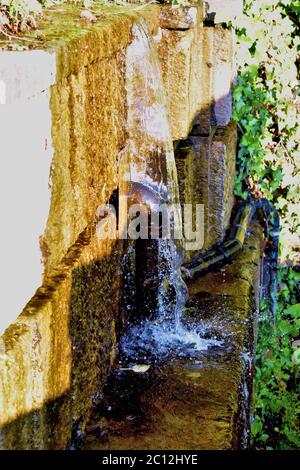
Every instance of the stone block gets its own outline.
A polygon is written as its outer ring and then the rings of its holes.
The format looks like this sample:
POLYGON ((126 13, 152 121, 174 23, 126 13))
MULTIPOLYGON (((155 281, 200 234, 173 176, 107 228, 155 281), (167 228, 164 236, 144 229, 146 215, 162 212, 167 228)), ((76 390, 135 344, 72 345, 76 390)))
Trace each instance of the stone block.
POLYGON ((210 162, 209 169, 209 189, 210 193, 209 202, 209 243, 211 244, 223 240, 229 225, 232 210, 234 203, 234 197, 233 193, 235 174, 237 135, 235 123, 231 123, 223 130, 217 131, 212 141, 210 162))
POLYGON ((210 163, 211 155, 212 135, 208 136, 195 136, 191 135, 189 138, 193 145, 198 159, 197 162, 197 167, 193 169, 195 174, 194 179, 198 182, 199 194, 198 192, 199 198, 198 203, 203 204, 204 206, 204 242, 203 249, 207 249, 210 245, 210 198, 211 194, 210 189, 210 163))
POLYGON ((213 88, 213 71, 214 49, 214 28, 204 27, 202 31, 201 52, 201 88, 199 112, 194 121, 194 124, 197 128, 197 132, 201 135, 209 135, 211 132, 211 118, 212 110, 213 88))
POLYGON ((235 80, 236 72, 234 53, 234 31, 223 28, 220 24, 213 29, 213 50, 212 75, 212 108, 211 121, 212 125, 225 126, 230 122, 232 111, 232 87, 235 80))
POLYGON ((169 111, 172 140, 178 140, 187 137, 191 124, 189 121, 189 104, 190 82, 190 72, 192 45, 194 37, 194 33, 191 29, 184 31, 169 30, 163 29, 161 39, 158 44, 158 50, 162 71, 164 84, 167 96, 169 107, 169 111))
MULTIPOLYGON (((203 204, 204 208, 204 225, 203 229, 204 237, 204 241, 203 250, 209 246, 209 230, 210 226, 209 211, 210 192, 209 185, 209 169, 211 154, 211 137, 197 136, 190 136, 188 140, 180 142, 175 152, 176 164, 178 175, 180 199, 181 204, 193 204, 193 208, 197 204, 203 204)), ((192 258, 194 253, 185 251, 185 260, 187 261, 192 258)))
MULTIPOLYGON (((199 177, 202 163, 191 140, 188 139, 179 143, 175 150, 175 158, 178 178, 180 201, 182 208, 182 214, 184 214, 184 204, 192 204, 193 214, 195 214, 196 207, 203 199, 204 186, 199 177)), ((195 252, 191 250, 185 250, 185 262, 191 260, 195 252)), ((195 222, 193 218, 193 230, 195 230, 195 222)), ((183 220, 183 223, 187 223, 188 221, 183 220)))
POLYGON ((212 127, 217 126, 224 127, 229 124, 232 112, 232 87, 236 77, 236 69, 234 55, 234 39, 233 32, 224 28, 220 24, 214 27, 204 26, 202 33, 202 57, 201 82, 201 94, 199 111, 194 122, 194 127, 193 132, 202 135, 209 135, 212 131, 212 127))
POLYGON ((185 139, 188 135, 197 114, 202 109, 201 105, 202 85, 204 83, 203 70, 202 49, 201 49, 203 25, 202 21, 203 17, 203 10, 201 5, 197 5, 197 7, 181 8, 162 7, 161 11, 160 24, 162 29, 161 35, 156 38, 158 52, 162 69, 165 89, 168 98, 171 132, 173 140, 185 139))
MULTIPOLYGON (((219 129, 216 133, 209 136, 205 136, 193 135, 189 136, 189 140, 179 144, 176 150, 176 162, 178 174, 181 202, 184 203, 204 204, 204 244, 203 248, 206 249, 214 244, 223 240, 229 225, 232 210, 234 202, 233 189, 234 185, 237 135, 235 123, 231 123, 224 129, 219 129)), ((190 254, 186 254, 187 260, 190 254)))
MULTIPOLYGON (((161 36, 157 38, 159 56, 163 73, 164 84, 168 100, 172 136, 173 140, 185 139, 188 135, 193 124, 197 126, 199 135, 210 135, 213 126, 225 127, 230 121, 232 110, 232 87, 236 74, 234 54, 234 33, 220 25, 214 27, 202 25, 201 9, 192 9, 198 12, 194 22, 185 22, 185 30, 175 28, 179 20, 183 22, 181 10, 181 16, 171 9, 162 9, 168 20, 161 19, 161 25, 165 25, 161 32, 161 36)), ((182 11, 189 12, 188 9, 182 11)))
POLYGON ((204 96, 204 92, 206 85, 205 69, 205 65, 203 57, 203 46, 202 46, 204 38, 203 31, 204 30, 202 20, 199 18, 196 27, 193 29, 194 35, 191 52, 190 79, 189 106, 189 125, 190 130, 194 122, 197 115, 202 114, 203 109, 202 100, 204 96))

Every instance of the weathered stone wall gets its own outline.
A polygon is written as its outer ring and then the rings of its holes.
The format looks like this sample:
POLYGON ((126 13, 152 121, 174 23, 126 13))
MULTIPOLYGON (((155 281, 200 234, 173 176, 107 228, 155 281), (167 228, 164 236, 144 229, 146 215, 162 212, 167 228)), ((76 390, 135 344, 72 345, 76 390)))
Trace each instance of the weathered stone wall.
MULTIPOLYGON (((191 8, 189 13, 175 21, 173 12, 168 17, 168 9, 163 18, 163 25, 162 39, 158 49, 160 53, 164 79, 169 101, 170 119, 173 139, 177 141, 175 154, 180 188, 181 203, 200 204, 204 205, 204 249, 223 240, 230 221, 230 216, 234 201, 233 194, 237 134, 235 124, 231 122, 232 104, 232 88, 236 74, 234 54, 234 36, 232 31, 219 24, 215 24, 212 19, 204 23, 208 18, 207 10, 191 8)), ((193 252, 186 251, 185 256, 186 261, 193 256, 193 252)))
POLYGON ((118 155, 126 141, 126 98, 124 72, 124 49, 109 58, 95 61, 54 85, 51 92, 52 132, 54 151, 51 174, 52 197, 48 221, 43 240, 46 272, 56 265, 69 248, 76 240, 79 234, 94 218, 99 204, 105 204, 114 190, 118 187, 118 155))
MULTIPOLYGON (((11 270, 12 276, 7 279, 9 295, 2 311, 10 310, 6 327, 22 312, 0 339, 0 422, 2 447, 28 449, 67 448, 83 429, 90 410, 114 361, 121 292, 120 260, 124 250, 121 240, 99 241, 95 229, 97 206, 106 202, 122 182, 121 156, 128 139, 128 113, 126 95, 126 51, 132 40, 132 25, 142 17, 155 42, 166 91, 171 131, 177 150, 177 168, 181 191, 181 202, 203 203, 205 207, 205 247, 222 239, 228 226, 233 200, 232 192, 234 171, 236 129, 230 122, 232 81, 234 76, 233 35, 221 26, 208 26, 203 23, 206 14, 201 1, 198 7, 173 9, 151 5, 144 10, 130 10, 121 16, 96 10, 97 22, 92 25, 79 23, 79 9, 67 7, 63 17, 55 10, 46 15, 41 26, 44 51, 0 52, 1 118, 10 132, 18 133, 13 120, 7 120, 7 112, 18 114, 22 108, 24 120, 30 123, 44 122, 42 129, 37 128, 20 145, 10 147, 12 159, 18 167, 30 154, 30 166, 23 165, 25 183, 15 189, 16 199, 22 200, 22 193, 32 195, 24 223, 27 228, 26 237, 18 239, 19 257, 11 270), (34 253, 35 275, 30 270, 30 257, 25 256, 31 246, 34 253), (35 100, 42 104, 33 122, 30 110, 35 100), (30 285, 20 296, 21 286, 30 277, 30 285), (32 153, 30 144, 36 138, 39 143, 32 153), (14 277, 20 263, 22 275, 14 277), (12 295, 18 299, 17 304, 9 300, 12 295), (44 202, 38 205, 40 193, 44 202), (219 86, 222 77, 222 93, 219 86)), ((15 242, 9 243, 9 238, 6 245, 8 253, 13 251, 15 242)), ((17 204, 9 203, 8 210, 16 211, 17 204)), ((22 129, 22 119, 17 124, 22 129)))
POLYGON ((172 137, 174 141, 186 138, 190 131, 194 120, 197 114, 201 110, 202 90, 202 52, 201 48, 203 29, 203 6, 176 10, 162 7, 160 20, 161 30, 160 34, 157 39, 158 50, 169 107, 169 112, 172 137))
MULTIPOLYGON (((59 15, 54 12, 45 20, 44 31, 50 37, 44 48, 55 50, 51 52, 44 51, 39 65, 47 69, 48 75, 38 80, 39 66, 32 67, 32 77, 24 72, 37 62, 36 51, 28 52, 24 67, 20 54, 12 52, 3 52, 5 60, 1 77, 7 83, 3 113, 12 102, 17 113, 21 102, 28 120, 35 95, 45 97, 38 119, 46 116, 51 135, 42 133, 36 137, 41 140, 53 159, 46 162, 47 179, 43 180, 43 191, 48 192, 48 207, 42 206, 44 225, 30 226, 30 216, 27 222, 33 245, 43 259, 39 277, 33 278, 33 289, 22 299, 24 311, 1 337, 0 378, 0 425, 2 429, 1 445, 5 448, 30 449, 67 448, 84 426, 90 410, 114 361, 116 344, 116 323, 118 319, 121 280, 120 265, 123 243, 118 240, 98 240, 95 232, 98 206, 107 202, 120 181, 119 154, 125 145, 127 133, 126 125, 127 117, 125 79, 125 51, 131 40, 131 29, 135 18, 131 15, 118 18, 101 28, 77 25, 72 15, 68 16, 64 31, 67 39, 62 43, 59 38, 62 33, 59 15), (27 86, 21 80, 24 75, 27 86)), ((26 182, 28 188, 41 174, 34 164, 26 182)), ((151 32, 154 12, 145 13, 145 20, 151 32)), ((30 150, 26 139, 21 156, 25 159, 30 150)), ((43 149, 33 155, 36 160, 44 158, 43 149)), ((20 244, 25 253, 28 246, 22 238, 20 244)), ((31 276, 29 259, 26 276, 31 276)), ((34 196, 38 201, 39 192, 35 191, 34 196)), ((16 153, 14 157, 17 162, 20 156, 16 153)))
POLYGON ((110 240, 99 241, 95 234, 95 226, 86 229, 62 261, 45 280, 16 322, 9 327, 1 338, 0 381, 2 439, 4 448, 30 449, 63 448, 69 447, 71 441, 72 429, 76 432, 82 427, 103 380, 113 364, 115 352, 115 325, 119 294, 120 277, 117 268, 120 259, 121 245, 110 240))

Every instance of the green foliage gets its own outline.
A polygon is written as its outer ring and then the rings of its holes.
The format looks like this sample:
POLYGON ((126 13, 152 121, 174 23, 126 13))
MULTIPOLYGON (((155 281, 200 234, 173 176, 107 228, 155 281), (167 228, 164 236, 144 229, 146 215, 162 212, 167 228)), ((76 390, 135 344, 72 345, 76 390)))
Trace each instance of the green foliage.
MULTIPOLYGON (((240 133, 235 190, 238 196, 245 198, 251 193, 258 197, 265 196, 276 206, 281 218, 281 260, 286 262, 289 258, 295 263, 299 260, 300 198, 299 126, 298 119, 299 99, 297 95, 297 59, 299 51, 299 1, 257 0, 244 0, 244 17, 235 26, 237 36, 239 73, 234 93, 234 109, 233 118, 237 121, 240 133)), ((266 303, 262 304, 258 330, 255 382, 255 404, 252 428, 253 443, 259 449, 289 449, 300 448, 299 424, 300 414, 299 394, 300 332, 300 306, 297 291, 300 280, 300 275, 294 268, 281 266, 279 273, 279 290, 277 296, 277 317, 274 325, 270 321, 270 306, 266 303)))
POLYGON ((291 257, 295 258, 298 254, 292 254, 293 248, 300 249, 299 239, 300 221, 300 146, 299 113, 300 101, 297 94, 298 76, 296 63, 300 44, 299 36, 295 32, 297 28, 295 15, 299 8, 299 2, 268 0, 244 0, 245 10, 243 19, 239 20, 236 30, 238 49, 239 76, 234 92, 234 111, 233 118, 238 122, 241 136, 238 157, 238 170, 235 188, 236 194, 244 198, 249 191, 268 198, 279 211, 282 222, 281 251, 282 260, 291 257), (292 19, 287 12, 292 9, 294 13, 292 19))
POLYGON ((42 6, 44 2, 36 0, 0 0, 1 7, 5 7, 10 14, 12 18, 20 19, 31 13, 37 13, 41 12, 42 6))
POLYGON ((256 357, 255 395, 255 410, 252 431, 254 442, 257 448, 277 449, 295 449, 300 448, 299 424, 300 420, 300 404, 299 400, 300 392, 299 370, 300 356, 300 343, 299 339, 300 321, 300 303, 297 303, 297 285, 300 280, 300 274, 290 267, 280 269, 277 320, 274 324, 270 323, 269 314, 269 308, 267 304, 262 305, 259 323, 259 333, 256 357))

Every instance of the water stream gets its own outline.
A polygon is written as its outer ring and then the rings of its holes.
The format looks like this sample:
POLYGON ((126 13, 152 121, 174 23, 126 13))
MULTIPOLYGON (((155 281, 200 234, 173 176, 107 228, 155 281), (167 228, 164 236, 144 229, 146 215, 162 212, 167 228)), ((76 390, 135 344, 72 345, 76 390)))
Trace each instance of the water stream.
MULTIPOLYGON (((123 157, 123 178, 124 186, 123 193, 127 193, 131 202, 146 204, 152 213, 159 210, 159 203, 172 207, 171 233, 182 233, 182 223, 176 167, 167 109, 167 103, 159 61, 152 37, 148 34, 146 24, 141 20, 133 26, 133 40, 127 51, 126 64, 129 145, 123 157)), ((156 313, 132 326, 122 340, 122 352, 134 361, 146 357, 153 356, 161 358, 175 351, 179 352, 184 348, 197 351, 205 349, 212 344, 212 340, 203 339, 195 328, 187 327, 183 320, 183 312, 187 297, 187 288, 181 276, 180 268, 183 257, 181 241, 172 237, 157 239, 156 251, 158 267, 157 274, 158 281, 156 313)))

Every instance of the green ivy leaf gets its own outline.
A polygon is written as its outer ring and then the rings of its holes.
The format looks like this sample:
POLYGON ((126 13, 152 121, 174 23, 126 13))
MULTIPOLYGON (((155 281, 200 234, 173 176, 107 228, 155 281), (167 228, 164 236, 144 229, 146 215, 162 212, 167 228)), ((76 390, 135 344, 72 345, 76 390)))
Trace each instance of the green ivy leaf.
POLYGON ((252 434, 254 437, 261 433, 263 428, 262 423, 259 417, 257 416, 256 416, 251 426, 251 430, 252 434))
POLYGON ((285 311, 286 314, 291 316, 293 318, 300 318, 300 303, 297 303, 287 308, 285 311))

